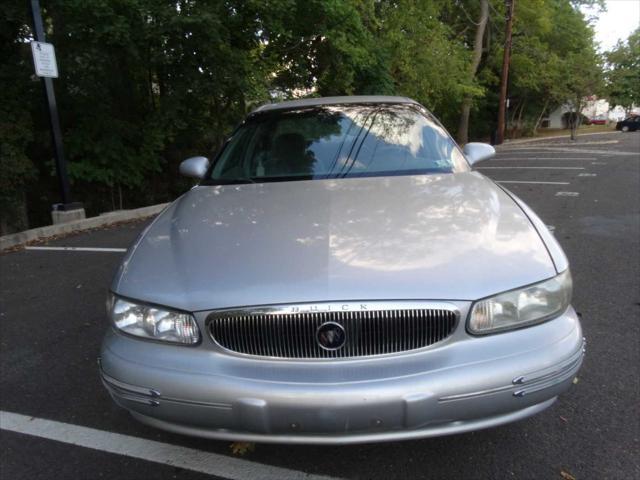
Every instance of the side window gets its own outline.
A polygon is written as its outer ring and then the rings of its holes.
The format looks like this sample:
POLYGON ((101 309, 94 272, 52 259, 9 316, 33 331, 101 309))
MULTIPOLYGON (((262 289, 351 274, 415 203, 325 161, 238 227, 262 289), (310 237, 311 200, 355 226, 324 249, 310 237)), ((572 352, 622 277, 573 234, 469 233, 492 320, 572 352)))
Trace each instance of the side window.
POLYGON ((245 176, 243 170, 245 166, 242 160, 246 155, 249 140, 253 134, 253 128, 249 127, 237 131, 235 136, 231 140, 216 163, 212 172, 213 178, 240 177, 245 176))

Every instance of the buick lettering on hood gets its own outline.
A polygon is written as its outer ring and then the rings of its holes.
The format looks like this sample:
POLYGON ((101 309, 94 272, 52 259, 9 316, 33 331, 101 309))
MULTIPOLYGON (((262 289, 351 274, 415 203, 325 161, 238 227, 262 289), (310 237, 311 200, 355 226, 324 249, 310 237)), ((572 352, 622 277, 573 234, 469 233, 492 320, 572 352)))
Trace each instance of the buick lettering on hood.
POLYGON ((100 357, 100 377, 114 400, 141 422, 168 431, 215 439, 261 442, 337 444, 401 440, 453 434, 502 425, 542 412, 570 387, 583 359, 584 341, 579 320, 571 305, 572 281, 567 258, 542 221, 515 195, 472 169, 471 165, 496 154, 490 145, 469 142, 462 150, 430 112, 408 98, 373 96, 304 99, 263 106, 251 113, 237 128, 213 160, 193 156, 180 165, 181 174, 199 179, 197 185, 168 206, 146 229, 128 251, 112 282, 108 302, 109 323, 100 357))

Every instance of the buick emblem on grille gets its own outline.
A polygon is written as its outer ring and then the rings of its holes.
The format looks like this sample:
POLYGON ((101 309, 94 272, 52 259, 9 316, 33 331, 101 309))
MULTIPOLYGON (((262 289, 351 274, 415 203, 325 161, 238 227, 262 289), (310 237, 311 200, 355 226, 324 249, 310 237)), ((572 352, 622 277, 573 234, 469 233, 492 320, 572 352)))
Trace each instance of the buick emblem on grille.
POLYGON ((319 326, 316 332, 316 341, 320 347, 326 350, 337 350, 344 346, 346 339, 346 333, 344 329, 340 324, 333 322, 326 322, 319 326))

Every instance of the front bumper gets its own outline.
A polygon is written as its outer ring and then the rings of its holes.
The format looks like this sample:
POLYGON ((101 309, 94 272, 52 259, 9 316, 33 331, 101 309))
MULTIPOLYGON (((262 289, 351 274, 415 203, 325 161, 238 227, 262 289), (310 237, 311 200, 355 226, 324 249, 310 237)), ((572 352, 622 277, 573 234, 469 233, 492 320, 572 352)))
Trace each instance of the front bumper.
POLYGON ((559 394, 567 390, 581 365, 584 352, 584 342, 579 320, 570 307, 562 316, 540 325, 512 332, 482 337, 470 337, 461 325, 454 337, 440 346, 413 353, 376 358, 332 361, 295 361, 242 358, 207 349, 165 345, 138 340, 110 331, 104 341, 101 359, 102 379, 114 400, 142 422, 173 432, 217 439, 263 442, 341 444, 410 439, 451 434, 491 427, 528 417, 550 406, 559 394))

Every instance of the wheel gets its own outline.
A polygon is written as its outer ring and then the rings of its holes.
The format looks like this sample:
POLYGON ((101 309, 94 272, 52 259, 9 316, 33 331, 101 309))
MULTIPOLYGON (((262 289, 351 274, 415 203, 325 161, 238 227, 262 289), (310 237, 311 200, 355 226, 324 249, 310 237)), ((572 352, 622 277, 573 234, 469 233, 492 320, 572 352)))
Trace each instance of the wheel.
POLYGON ((626 125, 621 128, 622 132, 628 132, 629 130, 629 126, 626 125))

